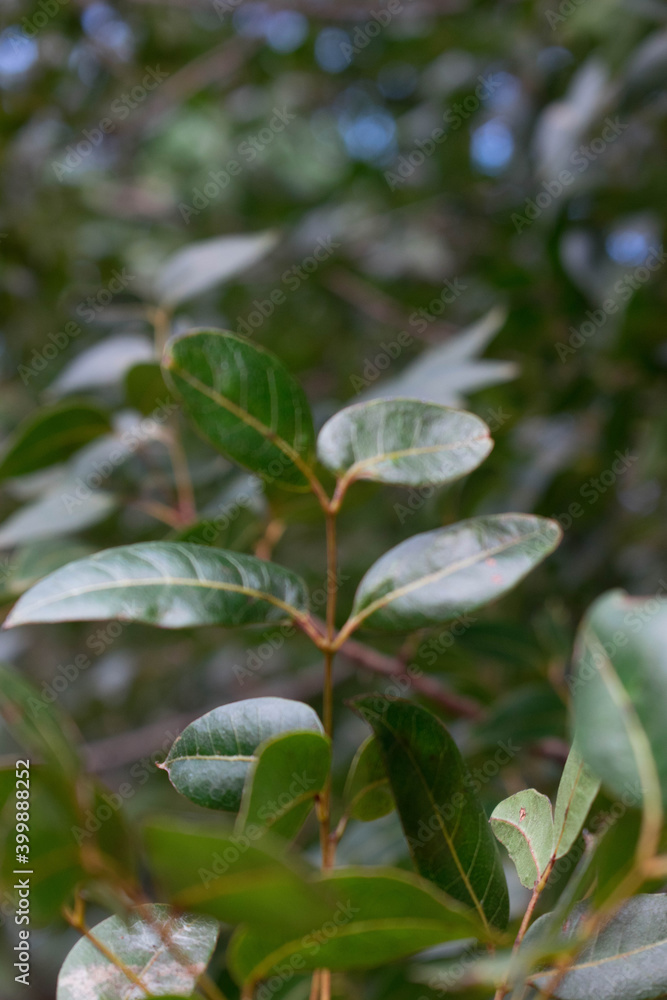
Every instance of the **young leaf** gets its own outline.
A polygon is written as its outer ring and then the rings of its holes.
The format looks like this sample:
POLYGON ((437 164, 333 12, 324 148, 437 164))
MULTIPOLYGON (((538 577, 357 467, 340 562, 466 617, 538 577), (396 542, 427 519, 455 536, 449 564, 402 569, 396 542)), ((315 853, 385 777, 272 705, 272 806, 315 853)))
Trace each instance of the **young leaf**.
POLYGON ((515 865, 521 883, 531 890, 545 872, 554 852, 554 826, 550 799, 533 789, 527 789, 513 795, 498 804, 490 818, 491 827, 498 840, 503 844, 515 865))
POLYGON ((155 279, 156 298, 161 304, 173 307, 232 277, 253 265, 270 251, 277 241, 277 234, 269 231, 263 233, 220 237, 195 242, 185 246, 166 260, 155 279))
POLYGON ((659 802, 662 789, 662 801, 667 803, 667 742, 665 738, 664 706, 667 702, 667 600, 655 598, 632 598, 621 591, 611 591, 599 598, 589 610, 580 628, 575 648, 575 673, 571 683, 577 744, 583 758, 590 767, 618 797, 629 789, 640 788, 647 802, 659 802))
MULTIPOLYGON (((259 746, 274 737, 292 731, 307 730, 321 735, 322 727, 316 712, 306 704, 275 697, 264 697, 237 702, 217 708, 188 725, 174 743, 161 767, 166 770, 173 785, 182 794, 202 807, 237 812, 240 807, 245 782, 252 765, 257 764, 259 746)), ((254 813, 260 804, 255 803, 254 813)))
POLYGON ((83 938, 76 943, 67 956, 58 976, 56 1000, 107 1000, 111 996, 149 995, 162 996, 170 993, 182 996, 192 993, 199 977, 206 969, 216 944, 219 930, 218 922, 207 916, 171 915, 168 906, 152 905, 134 909, 125 921, 121 916, 111 916, 91 929, 94 937, 140 979, 145 989, 145 994, 88 939, 83 938), (167 945, 172 943, 174 952, 167 945))
POLYGON ((383 817, 393 811, 395 806, 378 741, 374 736, 370 736, 360 747, 352 763, 345 786, 344 797, 346 805, 346 814, 353 818, 367 822, 383 817))
POLYGON ((505 928, 508 918, 508 893, 498 848, 485 814, 455 742, 439 719, 420 706, 401 700, 390 702, 376 695, 355 699, 352 706, 373 728, 378 741, 403 828, 418 871, 450 896, 473 908, 482 924, 505 928))
POLYGON ((444 622, 484 605, 508 591, 555 549, 562 535, 559 525, 552 520, 524 514, 502 514, 475 518, 409 538, 382 556, 364 576, 357 590, 349 626, 342 631, 348 633, 361 624, 380 629, 416 629, 444 622))
POLYGON ((64 461, 81 448, 98 437, 111 432, 111 426, 108 414, 96 406, 80 402, 67 402, 39 410, 37 414, 27 419, 18 429, 0 461, 0 480, 16 476, 26 475, 64 461))
POLYGON ((110 549, 69 564, 46 577, 20 598, 5 623, 7 628, 33 622, 50 622, 117 619, 157 625, 163 628, 180 628, 199 625, 217 625, 233 627, 280 622, 305 616, 307 601, 305 584, 298 576, 282 567, 246 554, 226 552, 208 547, 171 542, 147 542, 110 549))
POLYGON ((584 762, 575 741, 571 748, 560 780, 554 812, 554 851, 556 860, 568 853, 580 833, 591 806, 598 792, 600 785, 599 779, 584 762))
POLYGON ((310 466, 314 447, 314 433, 309 406, 302 388, 274 355, 245 339, 224 331, 196 330, 171 339, 167 346, 163 364, 167 381, 184 401, 190 416, 203 435, 226 456, 268 481, 290 488, 305 489, 309 483, 303 469, 310 466))
POLYGON ((313 807, 315 796, 323 790, 327 780, 331 763, 331 742, 319 732, 289 732, 267 740, 259 746, 255 763, 250 765, 236 828, 241 832, 250 824, 263 827, 286 839, 292 839, 298 832, 313 807))
MULTIPOLYGON (((667 991, 667 897, 663 894, 653 895, 641 895, 630 898, 578 955, 563 978, 558 971, 540 973, 531 977, 532 984, 559 1000, 647 1000, 664 996, 667 991)), ((581 931, 581 922, 588 914, 585 904, 579 904, 564 926, 561 943, 574 943, 581 931)))
POLYGON ((334 905, 322 925, 312 925, 309 934, 291 937, 281 924, 262 931, 242 928, 235 935, 230 944, 228 955, 230 970, 240 984, 252 984, 271 975, 276 966, 286 961, 303 970, 325 967, 335 970, 350 970, 378 967, 442 942, 473 936, 484 936, 484 931, 467 911, 414 875, 391 869, 346 868, 321 876, 320 883, 333 895, 334 905))
POLYGON ((241 834, 226 834, 217 827, 163 821, 150 823, 145 832, 150 867, 158 883, 177 908, 210 914, 228 924, 244 923, 267 932, 278 926, 291 933, 302 935, 326 920, 330 912, 330 903, 321 888, 312 883, 313 870, 306 865, 285 861, 283 842, 272 845, 271 837, 259 827, 250 826, 241 834), (256 843, 261 837, 261 847, 256 843))
POLYGON ((446 483, 456 480, 478 466, 490 452, 493 446, 486 423, 472 414, 411 399, 379 399, 345 408, 329 420, 321 430, 317 443, 318 458, 325 466, 342 477, 344 486, 358 479, 415 486, 446 483))

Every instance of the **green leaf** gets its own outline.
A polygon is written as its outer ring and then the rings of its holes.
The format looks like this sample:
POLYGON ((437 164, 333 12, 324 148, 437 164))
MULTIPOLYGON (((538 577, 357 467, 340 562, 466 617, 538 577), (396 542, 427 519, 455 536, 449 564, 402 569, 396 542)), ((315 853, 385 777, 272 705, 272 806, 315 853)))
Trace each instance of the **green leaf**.
POLYGON ((81 739, 72 721, 55 703, 47 704, 38 689, 10 666, 0 663, 0 715, 7 728, 17 742, 30 754, 36 755, 45 763, 49 764, 73 778, 81 771, 81 763, 76 745, 81 739))
MULTIPOLYGON (((298 832, 313 807, 315 796, 322 791, 327 781, 331 764, 331 742, 319 732, 290 732, 270 739, 259 746, 255 763, 250 766, 236 828, 241 832, 249 825, 261 826, 286 839, 292 839, 298 832)), ((265 699, 275 701, 280 699, 265 699)))
POLYGON ((169 257, 162 266, 155 280, 156 298, 160 303, 172 307, 195 296, 249 268, 267 254, 277 242, 277 234, 270 231, 259 233, 217 237, 188 244, 169 257))
MULTIPOLYGON (((620 909, 578 955, 567 974, 559 980, 557 971, 535 975, 531 980, 539 989, 546 991, 553 982, 554 990, 551 995, 558 1000, 649 1000, 663 996, 667 991, 667 895, 638 895, 626 901, 620 909)), ((585 904, 579 904, 568 919, 563 929, 561 943, 575 943, 582 931, 582 922, 589 913, 585 904)))
POLYGON ((575 741, 570 750, 559 785, 554 812, 555 852, 556 860, 568 853, 579 835, 592 804, 600 788, 600 782, 598 778, 584 762, 575 741))
POLYGON ((378 740, 387 773, 410 850, 418 871, 450 896, 473 908, 484 926, 506 927, 508 917, 508 893, 498 847, 457 746, 441 721, 422 707, 403 700, 390 702, 376 695, 354 699, 353 707, 372 727, 378 740))
POLYGON ((366 822, 380 818, 390 813, 396 808, 378 742, 374 736, 369 736, 359 749, 351 765, 344 791, 345 811, 350 817, 366 822))
MULTIPOLYGON (((323 731, 320 720, 312 708, 302 703, 274 697, 264 697, 240 701, 217 708, 191 723, 178 737, 161 767, 166 770, 173 785, 182 794, 199 805, 210 808, 237 812, 240 807, 245 782, 251 768, 258 760, 258 748, 266 741, 285 732, 306 730, 319 734, 323 731)), ((255 802, 253 814, 260 804, 255 802)))
POLYGON ((128 370, 125 376, 125 392, 127 403, 144 415, 149 415, 173 402, 173 398, 166 387, 161 367, 158 362, 147 361, 135 365, 128 370))
POLYGON ((507 850, 516 868, 521 883, 531 890, 546 870, 554 852, 554 826, 551 803, 547 797, 531 788, 519 792, 500 802, 491 815, 490 822, 494 834, 507 850))
POLYGON ((29 474, 64 461, 86 444, 112 430, 108 414, 96 406, 81 402, 66 402, 42 409, 25 421, 18 429, 0 461, 0 479, 29 474))
POLYGON ((334 905, 321 925, 312 925, 309 934, 291 937, 281 925, 261 931, 242 928, 235 934, 228 951, 229 968, 239 983, 254 983, 269 976, 275 968, 285 962, 300 971, 326 967, 336 971, 378 967, 439 943, 484 933, 471 914, 416 876, 393 869, 366 869, 352 867, 320 876, 319 881, 334 896, 334 905))
POLYGON ((163 628, 180 628, 201 625, 218 625, 229 627, 277 623, 305 617, 307 601, 305 583, 293 573, 277 565, 246 554, 226 552, 208 547, 172 542, 147 542, 110 549, 69 564, 46 577, 20 598, 7 620, 5 628, 33 622, 49 622, 118 619, 157 625, 163 628))
POLYGON ((476 468, 490 452, 493 446, 487 425, 473 414, 411 399, 380 399, 347 407, 330 419, 321 430, 317 443, 318 456, 323 465, 343 477, 343 487, 358 479, 415 486, 452 482, 476 468))
POLYGON ((330 912, 328 900, 322 889, 312 883, 313 870, 304 864, 285 860, 283 842, 273 843, 271 837, 260 827, 248 826, 243 833, 227 834, 216 827, 165 821, 151 823, 144 832, 151 870, 161 888, 176 907, 191 911, 208 913, 230 925, 242 923, 268 931, 278 926, 290 932, 305 933, 312 927, 320 926, 330 912))
MULTIPOLYGON (((209 917, 171 914, 167 906, 151 905, 132 910, 125 921, 121 916, 112 916, 92 928, 92 934, 142 981, 147 993, 157 996, 192 994, 199 977, 206 969, 215 947, 219 931, 217 922, 209 917)), ((56 1000, 106 1000, 110 997, 144 996, 144 992, 115 965, 88 939, 81 938, 66 957, 58 977, 56 1000)))
POLYGON ((592 605, 580 627, 575 647, 575 671, 571 682, 577 743, 582 757, 607 787, 620 797, 629 789, 642 789, 645 802, 658 803, 662 791, 662 801, 667 803, 667 748, 664 707, 667 702, 667 600, 655 598, 632 598, 619 590, 606 593, 592 605))
POLYGON ((82 483, 73 478, 68 478, 36 500, 18 509, 0 525, 0 548, 9 548, 19 545, 76 533, 103 521, 118 507, 118 501, 111 493, 101 490, 92 491, 81 498, 75 493, 82 483))
POLYGON ((382 556, 363 577, 356 594, 349 626, 343 630, 348 633, 361 624, 380 629, 416 629, 444 622, 484 605, 507 592, 555 549, 562 535, 557 523, 545 518, 520 514, 503 514, 475 518, 409 538, 382 556))
POLYGON ((197 330, 174 338, 168 343, 163 364, 168 382, 183 400, 190 416, 203 435, 226 456, 267 480, 289 488, 306 489, 309 480, 303 470, 311 465, 314 446, 314 434, 309 406, 302 388, 275 356, 245 339, 224 331, 197 330))
POLYGON ((45 575, 76 559, 90 554, 90 548, 80 542, 66 538, 54 538, 21 547, 15 551, 3 575, 3 587, 0 593, 0 602, 12 602, 45 575))

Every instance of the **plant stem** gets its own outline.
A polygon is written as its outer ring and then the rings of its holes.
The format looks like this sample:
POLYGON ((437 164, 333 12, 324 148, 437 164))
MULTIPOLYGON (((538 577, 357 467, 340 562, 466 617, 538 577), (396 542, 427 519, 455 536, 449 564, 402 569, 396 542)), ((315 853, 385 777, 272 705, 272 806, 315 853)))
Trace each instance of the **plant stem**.
POLYGON ((174 427, 169 435, 168 445, 174 476, 174 481, 178 502, 178 509, 182 524, 191 524, 197 517, 195 496, 191 478, 186 454, 181 441, 178 428, 174 427))
POLYGON ((135 973, 113 952, 97 939, 87 927, 81 914, 76 914, 66 909, 62 912, 67 922, 78 931, 112 964, 132 983, 143 991, 147 996, 151 996, 151 991, 135 973))
MULTIPOLYGON (((518 951, 530 924, 534 910, 541 894, 546 886, 556 861, 555 854, 551 858, 540 880, 536 883, 533 889, 532 895, 524 915, 512 949, 512 956, 514 957, 518 951)), ((503 1000, 510 989, 506 979, 498 988, 494 996, 494 1000, 503 1000)))
POLYGON ((156 352, 159 358, 161 357, 170 334, 170 315, 169 311, 163 308, 157 307, 152 312, 151 319, 154 330, 156 352))

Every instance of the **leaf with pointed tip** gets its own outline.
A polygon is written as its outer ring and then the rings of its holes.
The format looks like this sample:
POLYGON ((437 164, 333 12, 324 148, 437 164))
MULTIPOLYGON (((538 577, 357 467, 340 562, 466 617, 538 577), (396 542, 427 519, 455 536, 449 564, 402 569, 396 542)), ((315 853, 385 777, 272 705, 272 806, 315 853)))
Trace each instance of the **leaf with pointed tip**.
POLYGON ((352 763, 345 786, 344 797, 346 804, 346 814, 353 818, 366 822, 381 818, 394 810, 395 806, 378 741, 374 736, 369 736, 359 749, 352 763))
POLYGON ((20 598, 4 625, 10 627, 35 622, 51 622, 117 619, 153 624, 165 628, 180 628, 201 625, 217 625, 232 627, 274 623, 305 617, 307 603, 306 586, 298 576, 278 565, 241 553, 232 553, 203 546, 172 542, 148 542, 114 548, 66 565, 43 579, 20 598))
POLYGON ((252 984, 271 975, 276 966, 297 959, 293 967, 306 970, 323 967, 338 971, 378 967, 442 942, 473 936, 484 936, 484 932, 469 912, 415 875, 393 869, 369 869, 352 867, 340 869, 320 877, 317 881, 333 895, 334 905, 321 927, 313 926, 306 936, 291 937, 281 925, 263 931, 241 928, 232 939, 228 954, 230 970, 240 984, 252 984))
POLYGON ((380 629, 416 629, 444 622, 482 606, 507 592, 555 549, 563 534, 555 521, 535 516, 519 514, 502 514, 474 518, 443 528, 416 535, 390 550, 375 563, 362 579, 356 592, 348 633, 361 624, 380 629))
POLYGON ((27 419, 18 429, 0 461, 0 479, 29 474, 64 461, 85 445, 97 438, 112 431, 108 414, 96 406, 82 402, 67 402, 39 410, 37 414, 27 419))
MULTIPOLYGON (((667 993, 667 895, 637 895, 627 900, 577 956, 563 977, 558 969, 531 976, 531 982, 557 1000, 647 1000, 662 997, 667 993)), ((564 926, 561 939, 562 944, 574 944, 582 931, 582 921, 590 913, 586 904, 578 904, 564 926)))
POLYGON ((161 767, 166 770, 173 785, 182 794, 202 807, 237 812, 241 805, 244 786, 250 770, 258 762, 258 748, 268 740, 288 732, 307 730, 317 734, 322 734, 322 727, 316 712, 304 703, 273 697, 263 697, 236 702, 217 708, 188 725, 174 743, 161 767))
POLYGON ((243 338, 225 331, 196 330, 172 338, 167 345, 163 365, 167 382, 184 402, 190 416, 202 434, 227 457, 267 480, 288 488, 305 489, 309 483, 303 467, 311 465, 314 446, 314 433, 309 405, 300 385, 273 354, 243 338))
POLYGON ((251 267, 271 250, 277 241, 277 234, 270 231, 260 233, 223 236, 190 243, 177 251, 164 262, 155 280, 156 299, 162 304, 173 307, 251 267))
POLYGON ((554 852, 554 826, 551 803, 547 797, 533 789, 527 789, 513 795, 498 804, 491 815, 490 822, 494 834, 506 849, 516 868, 521 883, 531 890, 546 870, 554 852))
POLYGON ((76 943, 65 959, 58 977, 56 1000, 106 1000, 111 996, 149 995, 162 996, 173 994, 184 996, 195 989, 199 976, 204 972, 213 953, 219 932, 218 922, 209 917, 170 913, 169 907, 151 904, 131 910, 126 920, 119 916, 111 916, 91 929, 93 936, 139 978, 145 989, 141 989, 88 939, 83 938, 76 943))
POLYGON ((315 796, 322 792, 327 781, 331 764, 331 742, 319 732, 288 732, 265 741, 258 747, 255 763, 250 765, 236 827, 241 833, 249 824, 263 827, 286 839, 291 839, 297 834, 313 807, 315 796))
POLYGON ((233 925, 242 923, 268 932, 276 926, 301 935, 325 922, 330 912, 330 904, 325 893, 311 881, 315 871, 304 863, 284 859, 284 842, 274 843, 270 834, 258 827, 250 826, 241 834, 214 827, 165 820, 151 822, 144 832, 150 867, 159 885, 176 908, 210 914, 225 923, 233 925))
POLYGON ((450 896, 473 908, 482 924, 504 928, 508 920, 508 893, 498 847, 457 746, 441 721, 422 707, 404 700, 388 701, 379 696, 355 698, 351 706, 369 723, 376 735, 403 828, 418 871, 450 896))
POLYGON ((600 780, 584 762, 575 741, 567 758, 559 785, 554 812, 554 858, 559 859, 568 853, 580 833, 591 806, 600 788, 600 780))
POLYGON ((667 702, 667 601, 663 598, 633 598, 618 589, 603 595, 591 606, 580 627, 575 646, 575 672, 571 682, 577 744, 582 757, 599 778, 620 798, 629 789, 642 789, 645 802, 659 809, 661 794, 663 803, 667 803, 667 742, 665 738, 664 706, 667 702))
POLYGON ((454 481, 474 469, 487 457, 493 446, 487 425, 473 414, 411 399, 380 399, 347 407, 332 417, 323 427, 317 441, 318 456, 323 465, 341 477, 343 486, 360 479, 414 486, 435 484, 439 485, 454 481))

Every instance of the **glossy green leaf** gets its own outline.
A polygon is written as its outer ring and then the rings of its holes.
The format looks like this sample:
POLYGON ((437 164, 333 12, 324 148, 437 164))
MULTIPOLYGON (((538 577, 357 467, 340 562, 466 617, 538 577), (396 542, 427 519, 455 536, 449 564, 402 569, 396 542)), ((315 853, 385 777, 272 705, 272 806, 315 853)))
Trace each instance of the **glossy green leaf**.
POLYGON ((372 727, 378 740, 387 773, 410 850, 418 871, 450 896, 473 908, 484 926, 506 927, 508 917, 508 894, 498 847, 457 746, 441 721, 424 708, 404 700, 390 702, 377 695, 355 699, 352 706, 372 727))
POLYGON ((226 456, 267 480, 289 488, 305 488, 309 484, 303 468, 311 464, 314 447, 314 434, 309 406, 301 386, 274 355, 245 339, 225 331, 197 330, 174 338, 168 343, 163 364, 168 382, 183 400, 191 418, 207 439, 226 456))
POLYGON ((314 872, 306 864, 287 861, 284 857, 284 843, 274 844, 264 829, 250 825, 241 833, 222 832, 218 822, 214 827, 166 821, 152 822, 144 832, 150 866, 158 885, 176 907, 190 911, 207 913, 229 924, 247 924, 267 932, 278 926, 288 931, 303 934, 322 923, 331 911, 326 894, 312 882, 314 872))
POLYGON ((33 622, 49 622, 118 619, 157 625, 163 628, 180 628, 199 625, 217 625, 232 627, 282 622, 305 615, 307 600, 305 585, 295 574, 277 565, 246 554, 226 552, 208 547, 171 542, 147 542, 110 549, 67 565, 46 577, 20 598, 5 624, 10 627, 33 622))
POLYGON ((475 518, 409 538, 382 556, 363 577, 354 600, 351 622, 381 629, 416 629, 444 622, 488 603, 508 591, 556 548, 562 533, 557 523, 545 518, 520 514, 503 514, 475 518))
POLYGON ((592 804, 599 790, 600 784, 599 779, 584 762, 576 743, 572 744, 559 785, 554 812, 554 852, 557 859, 568 853, 579 835, 592 804))
MULTIPOLYGON (((626 901, 595 937, 580 951, 567 974, 558 981, 559 972, 543 973, 532 977, 532 983, 544 991, 552 985, 554 1000, 647 1000, 662 997, 667 993, 667 895, 638 895, 626 901)), ((567 921, 560 940, 564 943, 576 941, 582 930, 582 922, 587 914, 587 906, 579 904, 567 921)))
POLYGON ((345 811, 348 816, 366 822, 380 818, 392 812, 395 807, 390 785, 385 769, 379 744, 375 736, 370 736, 360 747, 351 765, 344 791, 345 811))
MULTIPOLYGON (((241 832, 250 824, 263 827, 286 839, 294 838, 313 808, 315 796, 323 790, 329 774, 331 763, 331 742, 319 732, 289 732, 270 739, 259 745, 255 762, 250 765, 236 828, 241 832)), ((265 699, 275 701, 280 699, 265 699)))
POLYGON ((551 803, 547 797, 532 789, 527 789, 513 795, 498 804, 490 817, 491 828, 499 841, 503 844, 515 865, 521 883, 530 890, 545 872, 554 852, 554 826, 551 803))
POLYGON ((136 975, 146 988, 142 991, 88 939, 83 938, 77 942, 66 957, 58 977, 56 1000, 107 1000, 112 996, 122 997, 150 995, 161 996, 172 994, 183 996, 193 993, 199 976, 205 971, 215 947, 219 931, 218 922, 209 917, 170 913, 167 906, 153 905, 133 909, 126 919, 113 915, 92 928, 92 935, 136 975))
POLYGON ((0 715, 5 725, 14 738, 31 756, 35 755, 44 763, 50 764, 72 778, 81 771, 81 763, 76 744, 81 741, 79 734, 70 718, 54 703, 47 702, 36 687, 8 665, 0 663, 0 715))
POLYGON ((155 291, 157 300, 163 304, 172 307, 197 295, 247 269, 267 254, 277 242, 277 234, 268 231, 263 233, 234 235, 202 240, 186 245, 166 260, 155 279, 155 291))
POLYGON ((94 439, 111 431, 111 426, 108 414, 96 406, 80 402, 66 402, 42 409, 28 419, 19 427, 0 460, 0 479, 29 474, 66 460, 74 453, 94 439))
POLYGON ((667 742, 665 738, 665 706, 667 702, 667 600, 656 598, 633 598, 621 591, 611 591, 599 598, 589 610, 580 628, 575 648, 575 669, 571 684, 577 741, 582 757, 607 787, 620 797, 629 789, 642 788, 646 802, 667 801, 667 742))
POLYGON ((323 465, 341 476, 345 485, 359 479, 415 486, 447 483, 455 480, 476 468, 490 452, 493 446, 487 425, 473 414, 411 399, 379 399, 347 407, 334 416, 323 426, 317 441, 318 456, 323 465))
MULTIPOLYGON (((274 737, 288 732, 307 730, 321 735, 322 727, 316 712, 306 704, 275 697, 263 697, 236 702, 216 708, 187 726, 174 743, 161 767, 166 770, 173 785, 182 794, 201 806, 235 812, 239 811, 245 782, 252 766, 257 763, 259 746, 274 737)), ((260 804, 255 802, 252 810, 255 815, 260 804)))
POLYGON ((337 870, 318 879, 333 897, 333 905, 322 925, 312 925, 309 934, 291 937, 282 926, 260 931, 255 929, 240 929, 233 938, 228 951, 229 967, 239 983, 253 983, 270 976, 275 968, 286 961, 293 968, 304 970, 326 967, 335 970, 349 970, 378 967, 439 943, 484 933, 471 914, 416 876, 393 869, 348 868, 337 870))

